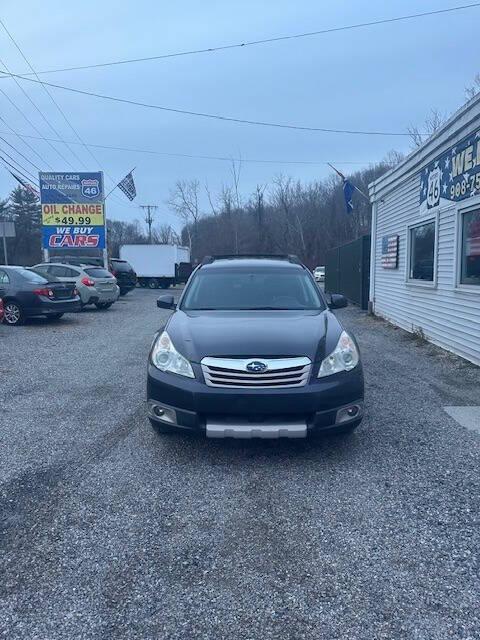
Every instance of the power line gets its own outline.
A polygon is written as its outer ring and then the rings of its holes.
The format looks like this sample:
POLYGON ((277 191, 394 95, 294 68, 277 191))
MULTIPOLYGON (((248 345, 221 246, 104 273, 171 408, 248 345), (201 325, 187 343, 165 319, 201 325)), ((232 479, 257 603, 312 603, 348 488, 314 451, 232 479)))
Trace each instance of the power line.
POLYGON ((0 140, 1 140, 11 148, 19 155, 36 169, 41 172, 41 169, 34 163, 21 152, 13 145, 6 140, 3 136, 0 136, 0 140))
MULTIPOLYGON (((93 160, 99 167, 101 164, 97 158, 87 146, 76 129, 66 115, 64 111, 60 106, 50 91, 40 79, 37 73, 19 45, 11 33, 6 26, 4 22, 0 18, 0 23, 6 33, 41 85, 43 89, 47 94, 71 130, 93 160)), ((51 125, 50 126, 61 142, 65 144, 70 151, 79 161, 85 168, 86 166, 83 161, 70 146, 71 145, 62 138, 51 125)), ((115 182, 111 176, 105 171, 106 175, 113 184, 115 184, 115 182)), ((111 196, 118 200, 120 200, 115 196, 111 196)))
MULTIPOLYGON (((4 22, 0 18, 0 23, 3 28, 35 76, 41 83, 42 87, 62 116, 64 120, 87 152, 97 165, 101 164, 85 143, 76 129, 66 115, 62 108, 55 99, 50 91, 40 79, 37 73, 19 45, 11 33, 6 26, 4 22)), ((75 157, 85 166, 83 162, 78 155, 74 153, 75 157)), ((69 145, 70 143, 63 141, 65 144, 69 145)))
MULTIPOLYGON (((177 157, 184 158, 230 162, 234 161, 244 163, 279 164, 307 165, 318 166, 328 164, 328 161, 314 161, 263 159, 237 158, 230 156, 215 156, 157 151, 159 150, 146 149, 86 143, 87 146, 102 149, 133 153, 140 153, 170 157, 177 157)), ((373 164, 378 161, 360 161, 331 160, 332 163, 347 165, 364 165, 373 164)), ((31 135, 17 134, 24 138, 42 139, 31 135)), ((6 132, 0 130, 0 134, 5 135, 13 135, 6 132)), ((80 144, 71 141, 70 144, 80 144)), ((59 140, 50 139, 55 142, 59 140)))
POLYGON ((241 48, 297 39, 317 36, 332 33, 410 20, 424 17, 455 12, 472 8, 480 7, 480 2, 477 2, 449 8, 413 14, 378 20, 336 27, 289 35, 279 36, 225 45, 185 51, 146 57, 119 60, 101 63, 60 68, 38 71, 35 74, 29 73, 22 74, 23 77, 31 75, 56 73, 114 66, 158 60, 228 50, 237 48, 241 48))
POLYGON ((27 182, 31 182, 33 179, 33 181, 35 185, 37 179, 32 177, 29 173, 30 172, 26 172, 31 176, 29 177, 21 170, 16 166, 4 158, 2 154, 0 152, 0 160, 5 164, 12 168, 16 173, 21 175, 27 182))
MULTIPOLYGON (((18 133, 15 129, 12 128, 4 118, 0 114, 0 119, 19 140, 26 146, 43 162, 45 167, 52 169, 51 165, 47 162, 44 159, 37 151, 28 141, 23 138, 29 137, 18 133)), ((29 136, 33 139, 43 140, 42 137, 29 136)), ((13 135, 7 132, 2 132, 6 135, 13 135)), ((0 92, 4 93, 3 92, 0 88, 0 92)))
MULTIPOLYGON (((330 128, 269 122, 244 119, 221 115, 187 110, 148 103, 96 93, 47 82, 42 83, 41 81, 31 78, 24 77, 17 74, 7 73, 0 71, 1 74, 25 81, 40 84, 45 84, 51 87, 87 96, 120 103, 168 112, 236 123, 258 126, 314 132, 357 135, 384 136, 410 136, 408 132, 368 131, 362 130, 336 129, 330 128)), ((423 133, 418 135, 426 136, 430 134, 423 133)))
MULTIPOLYGON (((50 123, 43 113, 15 77, 14 78, 12 74, 14 81, 19 88, 28 100, 58 138, 62 138, 56 130, 50 123)), ((55 147, 49 142, 49 146, 73 169, 74 167, 64 155, 55 147)), ((0 64, 10 73, 9 69, 5 63, 1 58, 0 60, 0 64)), ((41 135, 41 133, 35 126, 35 130, 41 135)))

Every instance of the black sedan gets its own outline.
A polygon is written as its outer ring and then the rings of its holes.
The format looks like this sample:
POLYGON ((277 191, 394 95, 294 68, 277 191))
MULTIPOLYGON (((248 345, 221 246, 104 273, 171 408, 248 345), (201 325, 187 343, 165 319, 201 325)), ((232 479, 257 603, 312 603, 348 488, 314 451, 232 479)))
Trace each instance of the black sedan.
POLYGON ((48 278, 32 270, 17 266, 0 266, 0 296, 3 300, 4 310, 4 323, 11 325, 21 325, 27 317, 44 316, 51 320, 56 320, 62 317, 65 313, 80 311, 80 299, 75 287, 75 283, 62 282, 54 278, 48 278))

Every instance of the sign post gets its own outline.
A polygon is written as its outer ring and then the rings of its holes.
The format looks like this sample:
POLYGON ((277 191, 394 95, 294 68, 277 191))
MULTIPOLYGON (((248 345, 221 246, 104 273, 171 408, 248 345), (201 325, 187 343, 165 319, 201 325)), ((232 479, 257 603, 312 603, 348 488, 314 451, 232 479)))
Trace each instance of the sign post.
POLYGON ((48 172, 40 172, 39 177, 42 218, 42 228, 44 260, 48 262, 50 249, 75 249, 79 248, 102 249, 105 262, 106 254, 106 231, 103 172, 60 173, 48 172))
POLYGON ((6 237, 15 237, 15 225, 13 221, 0 221, 0 235, 3 240, 3 250, 5 265, 8 265, 8 257, 6 237))

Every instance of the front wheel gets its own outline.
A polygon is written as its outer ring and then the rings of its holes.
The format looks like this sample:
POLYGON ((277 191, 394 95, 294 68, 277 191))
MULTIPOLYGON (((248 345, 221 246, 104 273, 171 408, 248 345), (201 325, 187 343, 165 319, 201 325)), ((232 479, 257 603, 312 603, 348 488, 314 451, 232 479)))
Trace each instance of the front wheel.
POLYGON ((23 311, 21 307, 17 302, 10 301, 4 304, 4 322, 9 325, 14 326, 18 326, 24 323, 24 316, 23 311))
POLYGON ((148 282, 148 288, 152 289, 156 289, 159 288, 159 284, 157 279, 155 278, 151 278, 148 282))

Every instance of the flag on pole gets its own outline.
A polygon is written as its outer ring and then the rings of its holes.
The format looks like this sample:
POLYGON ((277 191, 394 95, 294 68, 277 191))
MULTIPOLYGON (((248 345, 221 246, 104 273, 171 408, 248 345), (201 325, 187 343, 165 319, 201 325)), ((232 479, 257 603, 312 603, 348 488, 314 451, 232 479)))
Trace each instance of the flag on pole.
POLYGON ((343 191, 347 213, 351 213, 354 211, 353 200, 353 192, 358 191, 368 202, 369 199, 361 190, 352 183, 338 170, 334 166, 329 163, 327 163, 339 176, 343 181, 343 191))
POLYGON ((345 200, 346 208, 346 213, 352 213, 354 209, 352 197, 355 190, 354 185, 347 180, 349 179, 344 179, 343 186, 343 191, 345 200))
POLYGON ((136 189, 133 177, 133 173, 134 169, 131 170, 117 185, 124 193, 130 201, 133 201, 136 196, 136 189))

